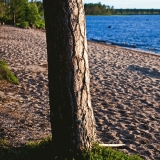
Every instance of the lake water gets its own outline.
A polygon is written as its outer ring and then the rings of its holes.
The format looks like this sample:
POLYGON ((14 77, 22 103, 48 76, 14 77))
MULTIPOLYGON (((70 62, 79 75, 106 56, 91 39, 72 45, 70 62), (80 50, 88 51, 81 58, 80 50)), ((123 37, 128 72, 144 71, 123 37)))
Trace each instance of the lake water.
POLYGON ((140 50, 144 50, 148 52, 153 52, 159 54, 160 54, 160 15, 126 15, 124 16, 86 16, 87 37, 88 40, 94 40, 106 42, 106 43, 131 48, 140 50))

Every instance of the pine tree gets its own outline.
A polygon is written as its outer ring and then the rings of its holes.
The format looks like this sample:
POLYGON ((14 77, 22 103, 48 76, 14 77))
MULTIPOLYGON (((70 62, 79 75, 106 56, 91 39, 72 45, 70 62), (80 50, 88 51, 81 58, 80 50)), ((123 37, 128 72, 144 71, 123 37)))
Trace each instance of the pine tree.
POLYGON ((44 0, 44 5, 46 29, 47 41, 48 63, 49 88, 50 110, 51 121, 52 131, 52 138, 53 142, 57 155, 63 159, 64 159, 63 155, 67 155, 72 151, 76 152, 81 150, 91 148, 96 136, 95 135, 95 121, 91 104, 91 101, 89 85, 90 81, 89 76, 89 69, 87 47, 86 34, 86 30, 84 12, 84 8, 82 0, 44 0))
POLYGON ((22 22, 26 21, 26 13, 28 2, 28 0, 10 0, 10 3, 11 13, 13 17, 13 23, 15 24, 17 22, 22 22))

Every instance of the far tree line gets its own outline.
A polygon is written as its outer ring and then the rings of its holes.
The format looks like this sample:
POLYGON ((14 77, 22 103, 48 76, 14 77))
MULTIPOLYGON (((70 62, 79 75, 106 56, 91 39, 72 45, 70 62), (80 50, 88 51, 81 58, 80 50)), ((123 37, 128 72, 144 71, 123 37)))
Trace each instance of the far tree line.
MULTIPOLYGON (((0 0, 0 23, 3 24, 13 24, 16 26, 20 26, 25 28, 32 27, 41 28, 45 28, 44 18, 43 20, 44 15, 43 2, 40 0, 0 0)), ((88 4, 84 4, 85 14, 88 15, 131 15, 150 14, 160 14, 160 9, 114 9, 114 6, 105 5, 100 3, 86 3, 88 4)))
POLYGON ((104 5, 100 3, 86 3, 88 4, 84 4, 85 11, 86 15, 134 15, 149 14, 160 14, 160 9, 114 9, 114 6, 104 5))
POLYGON ((43 28, 45 27, 43 18, 42 17, 44 16, 43 5, 41 1, 33 1, 33 0, 30 2, 27 0, 0 0, 0 23, 3 24, 13 24, 16 26, 20 26, 26 28, 30 27, 43 28))

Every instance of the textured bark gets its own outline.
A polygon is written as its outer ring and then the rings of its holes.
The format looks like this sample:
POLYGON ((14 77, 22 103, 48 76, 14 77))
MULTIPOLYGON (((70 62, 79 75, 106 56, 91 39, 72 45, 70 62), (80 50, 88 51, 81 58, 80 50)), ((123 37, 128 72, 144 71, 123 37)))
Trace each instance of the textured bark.
POLYGON ((15 26, 16 22, 16 15, 14 10, 13 15, 13 23, 15 26))
POLYGON ((53 143, 56 149, 64 152, 70 150, 79 150, 86 149, 90 148, 95 140, 96 136, 95 131, 95 121, 91 104, 91 101, 89 85, 90 83, 88 58, 87 49, 86 32, 84 12, 84 8, 82 0, 44 0, 44 7, 46 27, 47 44, 48 60, 48 66, 49 90, 51 123, 52 131, 52 135, 53 143))

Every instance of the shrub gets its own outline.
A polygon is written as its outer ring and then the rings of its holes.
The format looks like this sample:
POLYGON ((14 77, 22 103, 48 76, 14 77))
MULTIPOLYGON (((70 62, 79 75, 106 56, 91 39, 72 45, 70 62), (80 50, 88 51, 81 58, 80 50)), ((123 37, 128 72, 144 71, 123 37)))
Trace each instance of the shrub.
POLYGON ((17 78, 16 77, 8 68, 8 66, 6 62, 2 60, 0 60, 0 80, 8 80, 10 82, 17 84, 19 83, 17 78))
POLYGON ((27 21, 25 22, 20 23, 20 27, 25 28, 29 28, 29 23, 27 21))
POLYGON ((15 26, 17 27, 21 27, 21 23, 16 23, 15 26))
POLYGON ((110 148, 102 147, 97 144, 95 144, 93 148, 87 152, 85 150, 83 153, 84 160, 142 160, 142 158, 141 158, 137 155, 128 155, 118 150, 117 150, 110 148))
POLYGON ((45 24, 43 20, 39 19, 41 20, 37 20, 35 23, 35 27, 41 29, 41 28, 45 28, 45 24))

